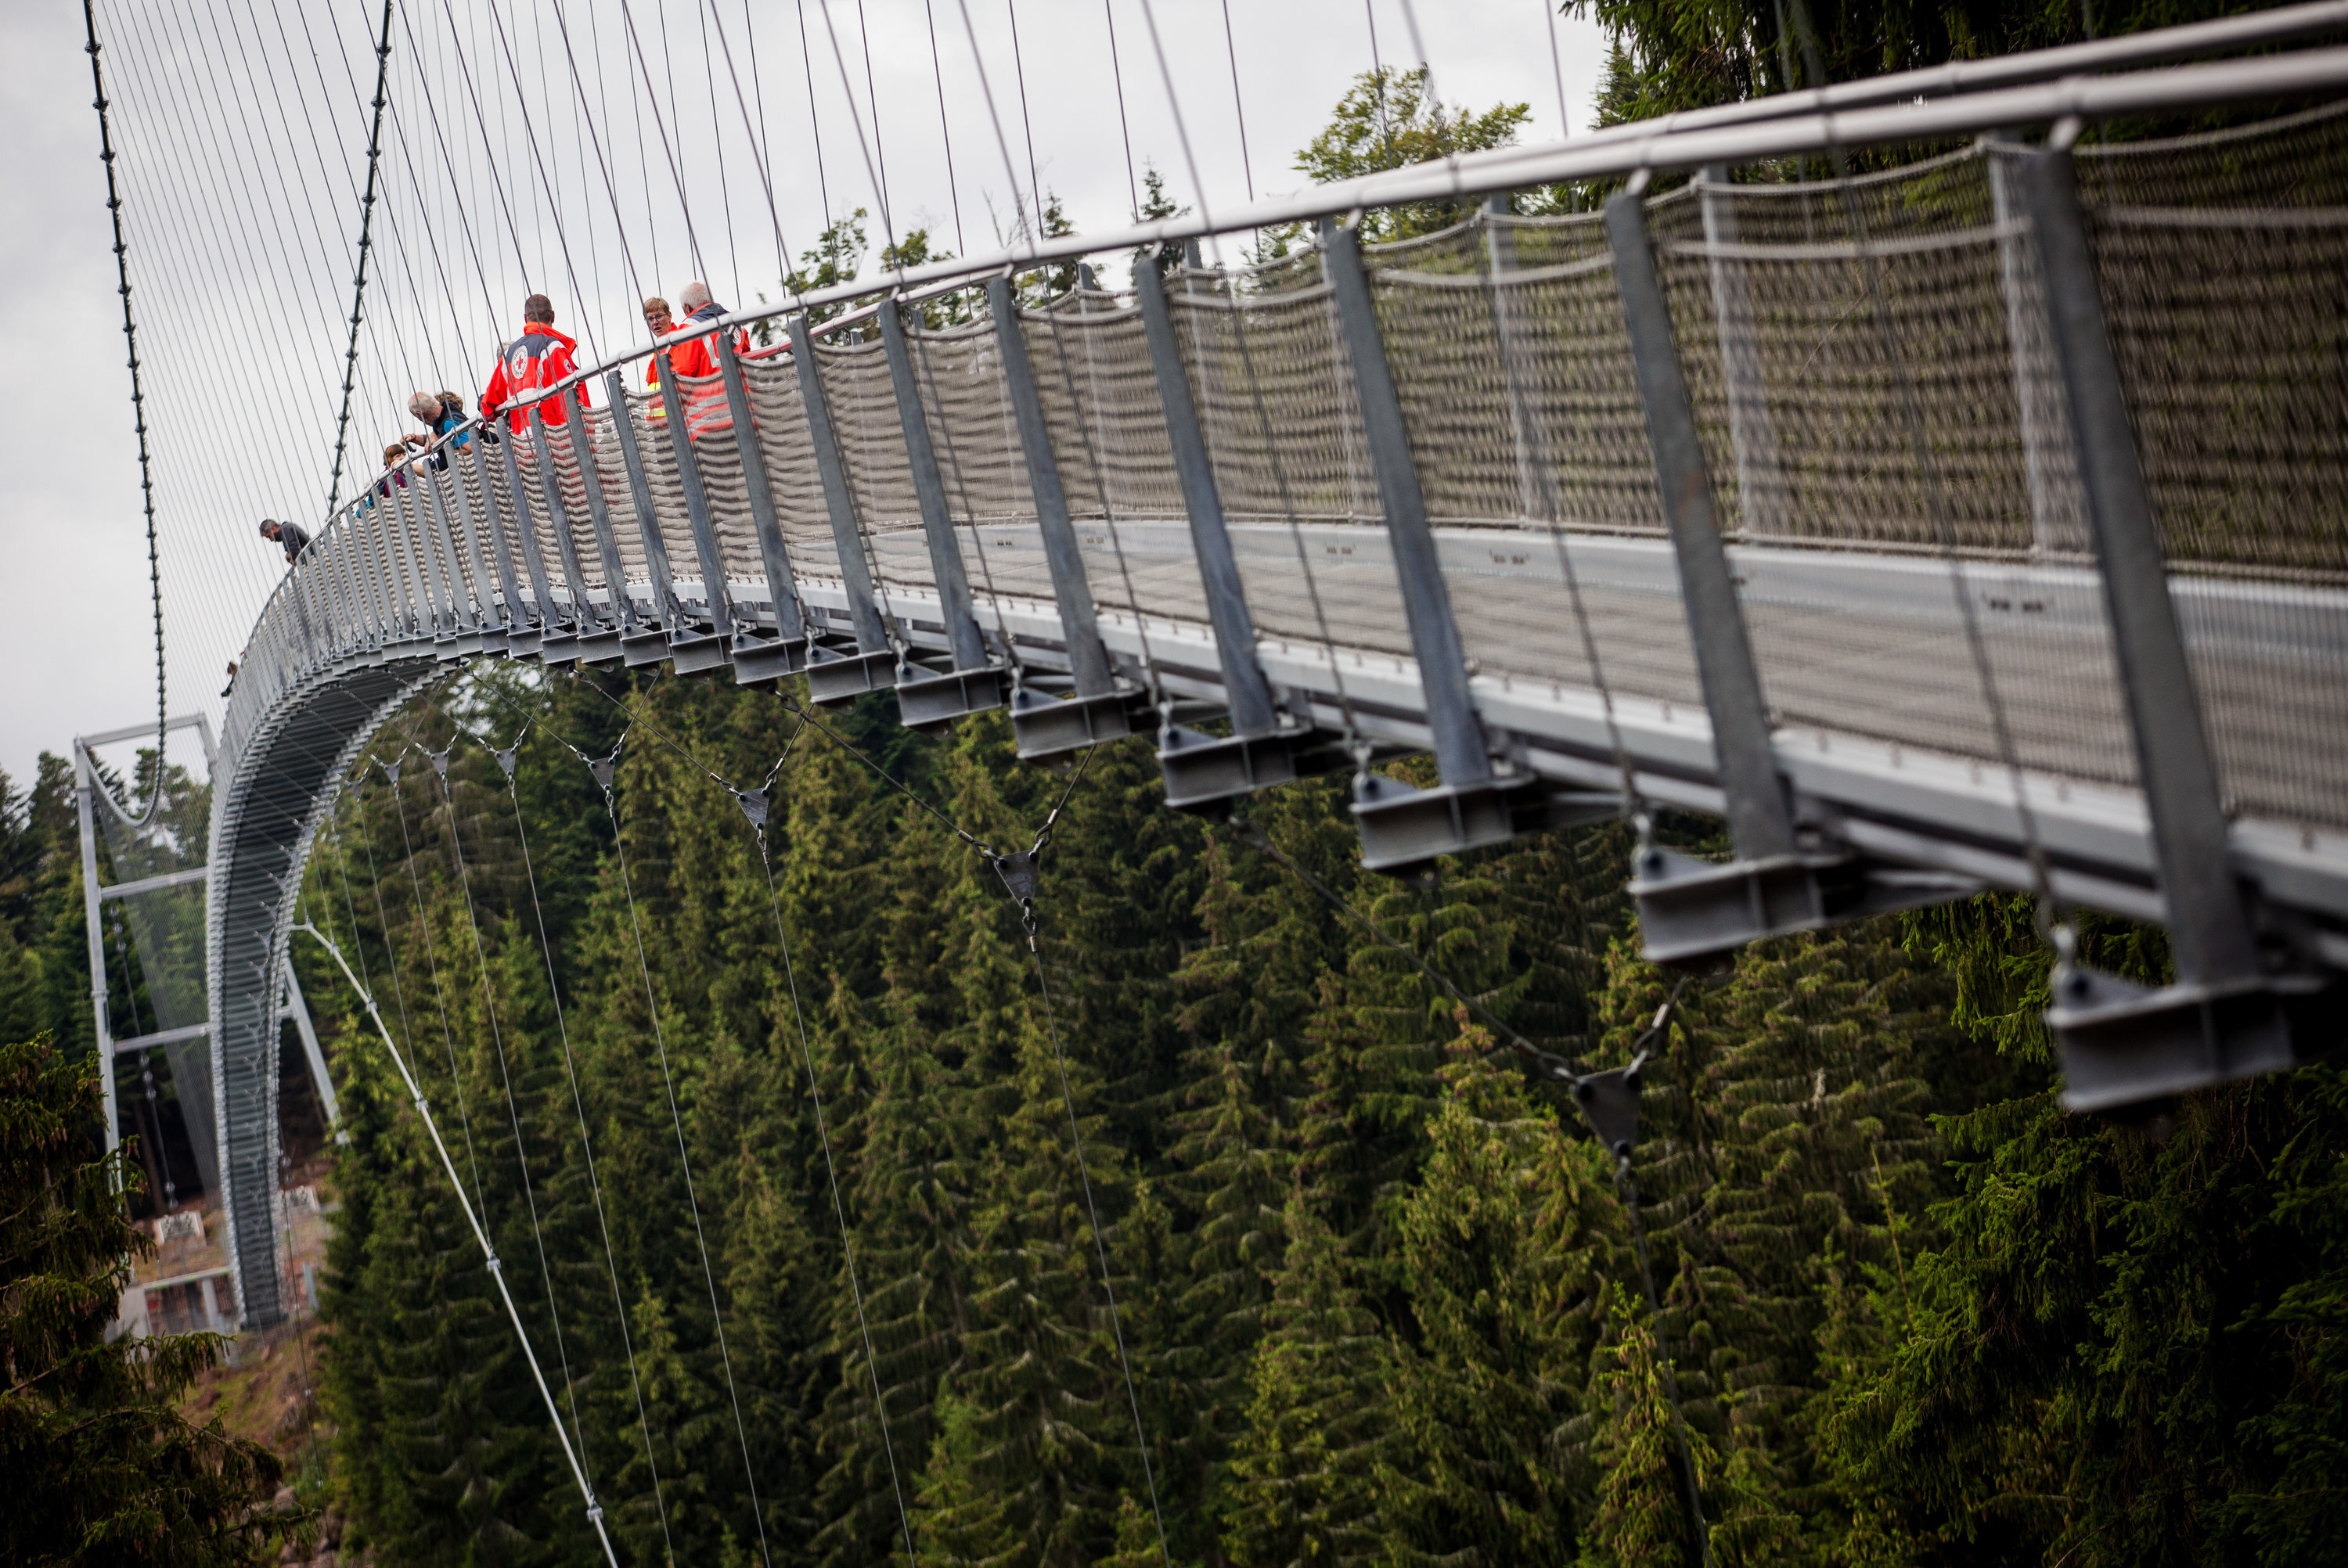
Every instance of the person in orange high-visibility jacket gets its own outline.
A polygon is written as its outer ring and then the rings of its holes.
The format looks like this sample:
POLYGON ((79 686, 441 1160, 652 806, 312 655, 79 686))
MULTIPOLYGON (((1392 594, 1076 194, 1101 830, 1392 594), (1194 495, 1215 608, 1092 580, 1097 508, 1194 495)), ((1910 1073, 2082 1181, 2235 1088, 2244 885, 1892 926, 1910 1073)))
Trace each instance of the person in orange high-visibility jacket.
MULTIPOLYGON (((485 419, 491 418, 504 403, 561 380, 575 371, 576 341, 553 329, 554 311, 546 295, 533 294, 523 302, 523 334, 507 346, 481 399, 480 411, 485 419)), ((528 411, 516 409, 506 416, 510 428, 519 436, 528 429, 528 411)), ((569 416, 559 402, 543 412, 550 422, 559 425, 569 416)), ((565 395, 576 397, 582 410, 591 406, 583 383, 565 395)))
MULTIPOLYGON (((646 385, 657 392, 664 363, 681 379, 715 377, 719 374, 714 333, 707 333, 651 357, 646 373, 646 385)), ((695 280, 680 290, 679 300, 688 313, 685 323, 670 324, 666 302, 656 298, 645 302, 647 323, 656 338, 699 323, 713 321, 725 314, 725 308, 713 301, 706 284, 695 280)), ((723 393, 713 388, 695 389, 679 386, 694 428, 698 434, 714 415, 718 425, 726 424, 722 415, 723 393)), ((749 342, 747 331, 737 328, 733 333, 736 354, 748 352, 749 342)), ((665 419, 664 404, 656 396, 649 411, 654 419, 665 419)))

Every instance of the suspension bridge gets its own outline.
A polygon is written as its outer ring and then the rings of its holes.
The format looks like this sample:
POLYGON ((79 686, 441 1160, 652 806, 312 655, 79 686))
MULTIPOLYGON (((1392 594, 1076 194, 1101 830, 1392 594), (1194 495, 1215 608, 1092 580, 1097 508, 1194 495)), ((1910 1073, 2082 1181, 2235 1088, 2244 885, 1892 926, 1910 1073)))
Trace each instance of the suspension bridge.
MULTIPOLYGON (((1651 958, 1702 967, 1756 939, 2003 888, 2037 896, 2061 958, 2051 1016, 2073 1108, 2133 1113, 2194 1089, 2291 1066, 2334 1045, 2348 941, 2348 371, 2338 341, 2348 292, 2348 7, 2327 4, 1777 96, 1547 143, 1460 154, 1282 197, 1065 238, 1025 225, 1004 250, 794 292, 613 353, 439 436, 335 501, 251 627, 219 733, 205 879, 206 1084, 237 1299, 248 1325, 282 1317, 276 1057, 298 884, 335 797, 400 703, 470 660, 652 669, 839 706, 884 693, 914 730, 1005 709, 1021 757, 1056 767, 1119 738, 1156 746, 1169 807, 1215 814, 1305 776, 1349 774, 1365 864, 1401 876, 1542 829, 1677 808, 1725 818, 1734 854, 1715 864, 1643 841, 1631 889, 1651 958), (2166 927, 2176 980, 2149 991, 2073 963, 2065 911, 2077 907, 2166 927), (1434 205, 1450 226, 1385 242, 1370 216, 1434 205), (1429 753, 1437 782, 1407 785, 1380 765, 1429 753), (681 374, 671 355, 703 344, 716 373, 681 374)), ((762 162, 734 194, 761 207, 762 162)))

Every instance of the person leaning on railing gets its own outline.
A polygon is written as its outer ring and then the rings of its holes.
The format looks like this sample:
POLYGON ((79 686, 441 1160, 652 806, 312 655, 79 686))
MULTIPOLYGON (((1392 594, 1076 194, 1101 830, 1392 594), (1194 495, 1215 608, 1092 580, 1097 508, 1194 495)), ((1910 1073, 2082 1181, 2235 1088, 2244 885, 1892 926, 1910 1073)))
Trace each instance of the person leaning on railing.
MULTIPOLYGON (((407 405, 410 415, 426 425, 426 434, 407 436, 404 445, 414 449, 424 450, 456 435, 468 421, 462 399, 450 392, 428 393, 420 391, 412 395, 407 405)), ((447 471, 448 456, 446 450, 435 454, 431 460, 436 471, 447 471)), ((461 450, 467 438, 458 435, 452 444, 461 450)))
POLYGON ((296 524, 264 518, 258 527, 262 537, 278 544, 283 548, 288 567, 294 563, 311 542, 307 532, 296 524))
POLYGON ((394 483, 403 489, 407 487, 408 480, 406 468, 397 466, 407 457, 408 446, 406 440, 389 444, 384 450, 383 460, 386 475, 377 484, 376 492, 385 498, 390 498, 394 483))

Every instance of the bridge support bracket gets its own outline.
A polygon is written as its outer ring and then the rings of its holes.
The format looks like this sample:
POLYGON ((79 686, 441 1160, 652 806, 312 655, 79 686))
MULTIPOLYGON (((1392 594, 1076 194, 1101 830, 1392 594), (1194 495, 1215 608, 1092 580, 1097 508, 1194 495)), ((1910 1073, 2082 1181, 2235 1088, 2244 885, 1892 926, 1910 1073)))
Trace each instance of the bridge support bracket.
POLYGON ((1165 791, 1165 804, 1171 809, 1217 815, 1227 815, 1237 801, 1255 792, 1342 769, 1351 763, 1337 737, 1313 729, 1277 729, 1269 733, 1215 736, 1179 724, 1161 730, 1158 753, 1165 791))
MULTIPOLYGON (((1394 876, 1419 872, 1439 856, 1459 854, 1509 841, 1546 815, 1546 802, 1530 777, 1494 778, 1470 784, 1445 784, 1421 789, 1381 774, 1366 774, 1357 781, 1352 810, 1361 837, 1364 868, 1394 876)), ((1603 796, 1610 817, 1619 809, 1619 795, 1603 796)))
POLYGON ((579 658, 579 638, 573 633, 557 630, 548 630, 541 633, 538 640, 535 655, 543 665, 554 666, 571 663, 579 658))
POLYGON ((1136 734, 1135 717, 1148 713, 1147 692, 1121 690, 1057 699, 1024 687, 1013 693, 1010 707, 1018 758, 1025 762, 1056 759, 1099 743, 1136 734))
POLYGON ((2302 1060, 2293 1041, 2323 1032, 2307 1014, 2329 1004, 2334 1038, 2339 1033, 2339 990, 2311 976, 2257 976, 2227 983, 2179 983, 2155 989, 2083 967, 2065 963, 2056 968, 2047 1020, 2055 1034, 2065 1082, 2061 1102, 2067 1111, 2126 1114, 2157 1111, 2184 1092, 2291 1068, 2302 1060))
POLYGON ((576 639, 575 660, 582 665, 599 665, 616 661, 624 658, 623 633, 615 627, 580 635, 576 639))
POLYGON ((971 669, 956 669, 942 674, 923 674, 909 681, 901 671, 896 685, 901 724, 919 733, 939 733, 957 719, 1005 705, 1008 671, 999 667, 987 665, 971 669))
POLYGON ((895 653, 884 648, 875 651, 843 654, 818 646, 811 649, 804 669, 812 702, 828 707, 847 706, 866 693, 891 689, 898 682, 895 653))
POLYGON ((673 662, 675 673, 680 677, 708 673, 726 667, 732 658, 732 637, 729 631, 675 632, 668 638, 666 655, 673 662))
POLYGON ((754 686, 772 684, 808 668, 809 642, 806 638, 756 639, 737 634, 730 652, 736 685, 754 686))
POLYGON ((658 664, 670 658, 670 635, 664 628, 641 624, 642 630, 623 634, 620 641, 623 666, 631 669, 658 664))
POLYGON ((1638 854, 1629 890, 1639 917, 1643 958, 1659 965, 1699 967, 1753 942, 1798 932, 1819 930, 1847 920, 1951 901, 1981 890, 1981 883, 1943 873, 1895 871, 1876 867, 1847 852, 1799 853, 1718 863, 1702 860, 1652 844, 1638 854))

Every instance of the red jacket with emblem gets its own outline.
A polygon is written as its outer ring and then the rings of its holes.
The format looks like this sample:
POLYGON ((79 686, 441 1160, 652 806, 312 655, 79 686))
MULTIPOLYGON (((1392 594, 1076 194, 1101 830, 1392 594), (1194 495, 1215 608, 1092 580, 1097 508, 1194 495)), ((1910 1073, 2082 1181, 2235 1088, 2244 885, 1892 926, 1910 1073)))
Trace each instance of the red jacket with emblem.
MULTIPOLYGON (((481 398, 481 413, 487 418, 506 402, 557 382, 574 372, 576 342, 546 323, 529 323, 520 337, 509 344, 481 398)), ((507 415, 510 428, 518 435, 527 431, 527 411, 517 410, 507 415)), ((582 410, 590 406, 583 383, 564 395, 577 398, 582 410)), ((559 425, 568 415, 560 405, 545 410, 546 417, 559 425)))

